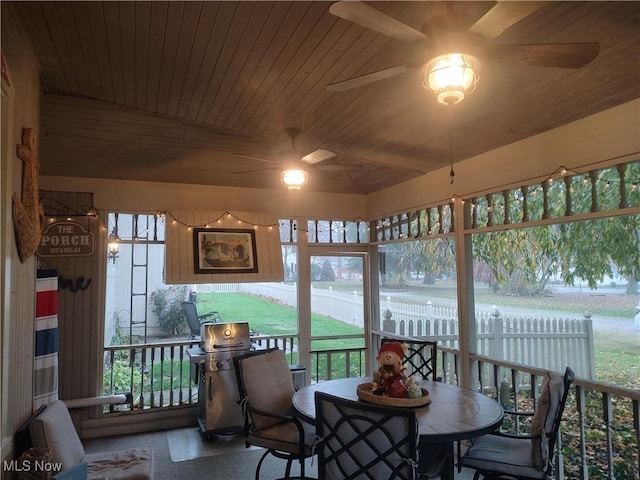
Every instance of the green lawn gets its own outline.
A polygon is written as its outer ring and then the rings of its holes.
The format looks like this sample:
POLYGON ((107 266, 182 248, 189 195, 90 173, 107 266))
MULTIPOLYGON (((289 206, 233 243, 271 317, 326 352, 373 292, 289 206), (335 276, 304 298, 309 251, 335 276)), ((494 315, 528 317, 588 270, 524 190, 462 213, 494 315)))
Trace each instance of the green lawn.
MULTIPOLYGON (((251 329, 256 330, 261 334, 278 335, 297 334, 297 324, 296 309, 267 299, 239 293, 222 293, 210 294, 204 293, 198 295, 198 311, 200 315, 213 310, 218 311, 223 321, 237 322, 242 321, 248 322, 251 329)), ((322 315, 312 314, 312 335, 316 336, 329 335, 343 335, 362 334, 364 330, 322 315)), ((350 341, 342 340, 339 347, 330 348, 339 348, 349 345, 350 341)))
POLYGON ((596 376, 597 380, 603 381, 625 387, 631 388, 640 389, 640 364, 639 360, 640 348, 640 342, 637 335, 627 335, 615 332, 594 332, 594 342, 596 369, 596 376))

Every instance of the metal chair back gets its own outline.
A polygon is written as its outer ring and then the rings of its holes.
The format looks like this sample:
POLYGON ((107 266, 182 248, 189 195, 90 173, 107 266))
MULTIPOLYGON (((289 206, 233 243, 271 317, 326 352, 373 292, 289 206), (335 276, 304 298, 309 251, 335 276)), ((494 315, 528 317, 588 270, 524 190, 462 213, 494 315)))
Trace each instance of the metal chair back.
MULTIPOLYGON (((419 374, 423 380, 440 380, 437 377, 437 341, 412 341, 410 342, 404 342, 407 346, 404 365, 407 369, 406 374, 408 375, 419 374)), ((398 342, 399 340, 383 338, 381 344, 388 342, 398 342)))
POLYGON ((387 479, 412 480, 416 478, 418 458, 418 425, 414 411, 409 409, 386 407, 348 400, 321 392, 315 392, 316 414, 316 432, 319 439, 316 448, 318 455, 318 471, 320 480, 368 479, 372 480, 387 479))

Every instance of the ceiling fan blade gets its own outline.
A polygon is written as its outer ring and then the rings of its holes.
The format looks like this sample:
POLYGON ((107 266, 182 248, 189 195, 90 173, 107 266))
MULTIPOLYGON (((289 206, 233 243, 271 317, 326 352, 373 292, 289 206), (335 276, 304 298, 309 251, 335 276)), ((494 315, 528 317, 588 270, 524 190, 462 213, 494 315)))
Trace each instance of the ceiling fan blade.
POLYGON ((336 156, 335 153, 328 150, 323 149, 319 149, 301 158, 302 161, 309 164, 315 164, 336 156))
POLYGON ((378 71, 331 84, 327 86, 327 90, 332 91, 343 91, 362 86, 402 74, 412 69, 413 67, 407 64, 403 64, 378 71))
POLYGON ((413 42, 419 40, 423 40, 427 38, 424 34, 368 5, 358 1, 340 1, 331 5, 329 9, 330 13, 341 18, 386 35, 395 38, 409 42, 413 42))
POLYGON ((239 174, 243 174, 260 172, 277 170, 277 168, 264 168, 260 169, 255 169, 242 171, 232 172, 233 175, 239 174))
POLYGON ((486 51, 486 56, 490 61, 518 63, 524 63, 533 66, 567 68, 579 68, 584 66, 591 62, 598 55, 600 48, 598 43, 555 43, 550 44, 506 45, 499 45, 490 47, 486 51))
POLYGON ((468 29, 472 32, 478 33, 489 39, 496 38, 509 28, 535 12, 544 6, 545 2, 511 1, 500 1, 468 29))
POLYGON ((232 155, 246 158, 259 161, 275 164, 279 164, 281 162, 274 160, 272 160, 256 156, 246 154, 238 153, 232 153, 232 155))
POLYGON ((357 172, 363 169, 363 165, 356 165, 334 164, 321 164, 315 166, 314 169, 323 172, 346 172, 344 173, 353 172, 357 172))

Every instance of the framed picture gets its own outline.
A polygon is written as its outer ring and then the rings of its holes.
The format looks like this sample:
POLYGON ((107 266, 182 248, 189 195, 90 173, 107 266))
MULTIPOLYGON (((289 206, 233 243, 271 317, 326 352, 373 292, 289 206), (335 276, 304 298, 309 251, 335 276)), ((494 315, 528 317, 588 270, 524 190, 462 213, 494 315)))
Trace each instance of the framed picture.
POLYGON ((255 231, 250 229, 228 229, 196 228, 193 233, 194 245, 194 273, 208 274, 223 273, 258 273, 258 268, 256 248, 255 231))

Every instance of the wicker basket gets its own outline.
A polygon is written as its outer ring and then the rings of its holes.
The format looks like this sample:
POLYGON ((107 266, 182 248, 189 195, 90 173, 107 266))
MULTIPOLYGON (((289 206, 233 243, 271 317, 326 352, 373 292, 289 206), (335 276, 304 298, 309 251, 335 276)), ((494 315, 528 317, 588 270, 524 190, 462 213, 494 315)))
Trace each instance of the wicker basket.
POLYGON ((422 391, 422 397, 414 398, 397 398, 380 395, 376 395, 371 392, 371 382, 360 384, 357 387, 357 394, 358 398, 366 402, 379 405, 394 407, 412 408, 426 406, 431 403, 428 390, 423 388, 422 391))
POLYGON ((51 450, 47 448, 31 448, 19 457, 18 462, 20 469, 16 476, 17 480, 50 480, 53 474, 58 472, 51 469, 53 467, 51 450))

